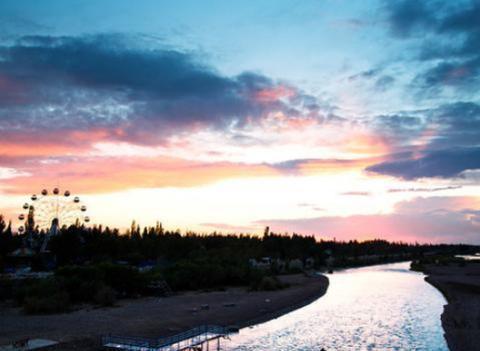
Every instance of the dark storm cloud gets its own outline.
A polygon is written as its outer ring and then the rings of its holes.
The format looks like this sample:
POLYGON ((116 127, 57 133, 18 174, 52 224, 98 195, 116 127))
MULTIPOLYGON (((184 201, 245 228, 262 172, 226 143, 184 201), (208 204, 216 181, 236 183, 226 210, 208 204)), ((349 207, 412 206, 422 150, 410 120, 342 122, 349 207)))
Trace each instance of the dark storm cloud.
POLYGON ((21 38, 14 45, 0 47, 0 129, 33 129, 50 128, 55 129, 109 127, 124 128, 123 132, 117 134, 126 139, 132 138, 140 142, 148 142, 159 137, 167 130, 201 125, 216 128, 227 128, 233 125, 241 126, 246 122, 261 118, 271 112, 281 112, 298 117, 305 113, 317 112, 318 107, 312 99, 295 89, 256 73, 245 73, 232 77, 224 76, 202 62, 197 55, 164 48, 156 49, 143 48, 131 38, 120 35, 96 35, 98 36, 70 37, 35 36, 21 38), (282 92, 279 86, 289 90, 288 96, 275 95, 276 90, 282 92))

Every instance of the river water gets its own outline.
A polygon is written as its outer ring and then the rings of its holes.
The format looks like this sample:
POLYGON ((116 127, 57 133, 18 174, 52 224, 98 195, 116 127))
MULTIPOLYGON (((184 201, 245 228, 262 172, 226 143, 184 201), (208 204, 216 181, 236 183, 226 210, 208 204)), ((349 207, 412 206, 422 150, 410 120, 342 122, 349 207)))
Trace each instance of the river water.
POLYGON ((231 341, 224 343, 226 350, 245 351, 271 351, 312 350, 319 351, 323 347, 326 351, 339 350, 403 350, 407 351, 418 350, 448 350, 443 334, 440 317, 446 301, 438 291, 423 280, 423 274, 409 271, 409 263, 397 263, 348 270, 328 275, 330 284, 326 295, 306 306, 276 319, 250 328, 242 329, 238 335, 233 336, 231 341))

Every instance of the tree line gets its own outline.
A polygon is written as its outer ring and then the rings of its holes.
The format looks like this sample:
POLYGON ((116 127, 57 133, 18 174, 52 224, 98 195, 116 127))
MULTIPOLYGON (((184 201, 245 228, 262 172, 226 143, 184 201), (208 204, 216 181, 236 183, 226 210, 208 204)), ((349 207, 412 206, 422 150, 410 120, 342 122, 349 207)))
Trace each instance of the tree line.
MULTIPOLYGON (((110 262, 123 261, 133 265, 149 263, 157 265, 167 265, 186 260, 194 261, 200 259, 216 260, 232 264, 243 263, 252 258, 267 257, 284 260, 298 259, 302 260, 313 259, 317 267, 325 264, 328 257, 334 257, 336 265, 355 265, 355 260, 370 259, 374 256, 381 258, 408 256, 419 257, 427 253, 437 252, 442 253, 471 253, 478 249, 474 246, 461 244, 454 245, 393 242, 379 239, 363 241, 352 240, 348 241, 324 240, 305 235, 273 233, 267 227, 263 235, 241 234, 224 234, 216 232, 206 234, 165 230, 160 223, 142 228, 133 221, 131 228, 123 232, 117 229, 102 225, 89 227, 78 224, 62 228, 59 235, 52 238, 49 243, 49 250, 56 258, 57 267, 75 264, 82 264, 90 262, 110 262)), ((46 233, 35 229, 20 235, 12 232, 11 223, 7 224, 0 214, 0 258, 4 263, 8 254, 24 245, 28 236, 40 242, 46 233)))
MULTIPOLYGON (((0 279, 0 298, 13 298, 28 313, 52 313, 69 310, 76 304, 85 302, 102 305, 112 305, 116 298, 155 294, 151 287, 157 282, 164 282, 173 290, 223 289, 228 286, 244 286, 252 290, 272 290, 284 287, 275 276, 283 273, 298 272, 298 265, 294 270, 286 264, 282 270, 280 262, 298 261, 302 262, 311 261, 315 269, 348 267, 420 258, 432 254, 474 253, 478 248, 467 245, 441 245, 395 242, 388 242, 384 240, 352 241, 318 240, 313 236, 273 233, 267 228, 262 235, 213 233, 207 234, 164 230, 161 224, 141 229, 134 221, 126 232, 102 226, 86 227, 78 224, 62 228, 58 234, 50 239, 47 254, 39 251, 31 257, 30 264, 33 271, 41 271, 49 267, 54 274, 48 278, 28 280, 0 279), (271 265, 259 268, 251 264, 252 259, 260 260, 267 258, 271 265), (54 266, 48 265, 53 260, 54 266)), ((29 245, 34 248, 45 239, 46 233, 32 227, 21 235, 12 231, 12 226, 0 215, 0 273, 15 264, 15 251, 29 245)))

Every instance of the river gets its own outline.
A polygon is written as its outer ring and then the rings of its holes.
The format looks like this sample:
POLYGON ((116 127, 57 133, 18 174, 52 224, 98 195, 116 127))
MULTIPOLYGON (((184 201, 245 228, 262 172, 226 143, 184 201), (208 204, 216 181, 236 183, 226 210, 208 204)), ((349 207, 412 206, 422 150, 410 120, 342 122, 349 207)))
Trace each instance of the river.
POLYGON ((448 350, 443 334, 440 317, 446 302, 443 296, 433 287, 424 281, 423 274, 409 271, 409 263, 395 263, 347 270, 329 275, 330 285, 325 296, 306 306, 276 319, 253 327, 242 329, 238 335, 233 336, 231 341, 225 343, 227 350, 244 351, 270 351, 313 350, 318 351, 323 348, 327 351, 338 350, 403 350, 407 351, 418 350, 448 350))

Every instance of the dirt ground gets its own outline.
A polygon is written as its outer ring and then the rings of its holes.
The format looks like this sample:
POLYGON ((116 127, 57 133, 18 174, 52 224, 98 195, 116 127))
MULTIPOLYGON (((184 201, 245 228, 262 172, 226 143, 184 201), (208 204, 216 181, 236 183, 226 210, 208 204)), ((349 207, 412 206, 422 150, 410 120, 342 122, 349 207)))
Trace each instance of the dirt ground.
POLYGON ((153 297, 119 301, 115 307, 107 308, 84 308, 70 313, 51 315, 32 316, 23 314, 19 309, 5 305, 0 307, 0 346, 24 338, 40 338, 56 340, 62 342, 61 350, 91 350, 99 346, 100 335, 111 334, 129 336, 160 337, 177 333, 202 324, 213 324, 225 326, 234 325, 240 327, 258 323, 275 317, 306 304, 326 293, 329 280, 324 276, 308 277, 304 275, 281 276, 282 281, 291 284, 288 288, 276 291, 249 292, 244 288, 230 288, 225 291, 203 292, 189 292, 163 298, 153 297))
POLYGON ((445 331, 445 336, 449 347, 451 351, 476 351, 480 350, 480 262, 467 262, 465 267, 457 264, 443 265, 427 265, 425 273, 428 274, 427 281, 439 289, 444 295, 449 302, 445 307, 442 316, 442 324, 445 331))

